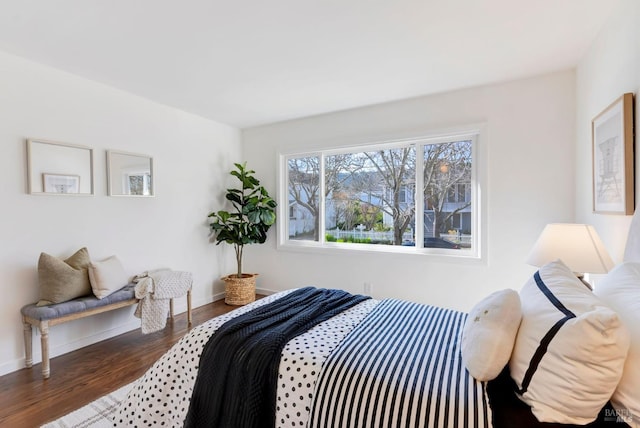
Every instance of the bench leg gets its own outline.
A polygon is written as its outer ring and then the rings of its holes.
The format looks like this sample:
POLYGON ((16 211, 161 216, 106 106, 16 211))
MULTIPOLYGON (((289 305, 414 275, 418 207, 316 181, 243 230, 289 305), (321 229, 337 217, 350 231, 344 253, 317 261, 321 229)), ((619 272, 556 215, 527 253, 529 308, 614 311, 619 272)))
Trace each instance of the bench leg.
MULTIPOLYGON (((187 316, 188 326, 192 325, 192 306, 191 293, 191 289, 189 289, 186 296, 187 298, 187 316)), ((174 299, 172 298, 170 299, 169 316, 173 322, 174 316, 174 299)))
POLYGON ((49 378, 50 374, 49 346, 48 340, 49 330, 49 326, 47 321, 43 321, 40 323, 41 339, 42 361, 42 374, 45 379, 49 378))
POLYGON ((23 319, 23 329, 25 352, 25 365, 27 368, 31 368, 33 364, 32 349, 32 325, 23 319))
POLYGON ((190 288, 187 292, 187 314, 188 324, 189 326, 192 325, 192 305, 191 294, 191 290, 190 288))

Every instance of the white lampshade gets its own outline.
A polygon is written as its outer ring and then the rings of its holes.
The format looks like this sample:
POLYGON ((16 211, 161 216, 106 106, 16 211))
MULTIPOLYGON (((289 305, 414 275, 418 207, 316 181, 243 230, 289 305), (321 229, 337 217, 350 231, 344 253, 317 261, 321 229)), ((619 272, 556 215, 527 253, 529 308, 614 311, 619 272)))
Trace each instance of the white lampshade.
POLYGON ((587 273, 606 273, 614 266, 613 262, 596 231, 593 226, 585 224, 574 224, 558 223, 547 225, 533 247, 527 259, 527 263, 539 267, 557 259, 561 260, 574 272, 578 274, 587 273))

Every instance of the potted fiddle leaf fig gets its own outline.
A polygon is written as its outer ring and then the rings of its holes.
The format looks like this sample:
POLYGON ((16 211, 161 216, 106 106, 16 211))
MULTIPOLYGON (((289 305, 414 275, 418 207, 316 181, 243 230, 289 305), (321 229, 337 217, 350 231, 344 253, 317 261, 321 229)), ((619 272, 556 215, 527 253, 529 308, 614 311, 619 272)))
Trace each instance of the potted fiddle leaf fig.
POLYGON ((223 211, 212 212, 207 216, 211 218, 210 231, 218 246, 222 242, 233 245, 235 252, 238 272, 221 278, 225 281, 226 303, 232 305, 242 305, 255 301, 255 284, 257 274, 242 273, 242 262, 244 246, 250 244, 265 243, 269 228, 275 223, 277 203, 255 177, 255 171, 246 169, 246 162, 242 164, 234 163, 235 169, 229 172, 239 180, 240 184, 234 188, 227 189, 226 198, 234 208, 230 211, 223 211))

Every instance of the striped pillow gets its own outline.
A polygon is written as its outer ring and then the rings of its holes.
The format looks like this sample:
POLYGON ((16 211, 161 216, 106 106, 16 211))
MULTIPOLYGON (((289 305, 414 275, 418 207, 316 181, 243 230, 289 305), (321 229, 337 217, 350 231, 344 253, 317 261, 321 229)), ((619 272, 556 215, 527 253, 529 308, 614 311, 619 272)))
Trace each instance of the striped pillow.
POLYGON ((510 363, 511 375, 517 385, 519 397, 532 408, 532 412, 540 422, 549 422, 573 424, 585 424, 593 421, 611 396, 620 380, 629 345, 629 334, 616 313, 595 296, 559 259, 544 266, 525 284, 520 293, 523 316, 510 363))

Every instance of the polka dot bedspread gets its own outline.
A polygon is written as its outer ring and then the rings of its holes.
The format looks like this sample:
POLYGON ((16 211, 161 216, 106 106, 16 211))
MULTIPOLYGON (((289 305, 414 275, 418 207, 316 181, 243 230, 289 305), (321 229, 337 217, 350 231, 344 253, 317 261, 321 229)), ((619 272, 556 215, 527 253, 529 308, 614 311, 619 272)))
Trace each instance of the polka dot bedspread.
MULTIPOLYGON (((252 309, 271 302, 294 290, 288 290, 264 298, 226 314, 212 319, 196 327, 179 341, 152 366, 136 383, 120 406, 114 418, 115 426, 145 427, 149 426, 182 427, 189 408, 190 398, 199 368, 200 356, 205 345, 210 337, 223 323, 252 309)), ((279 368, 275 427, 306 427, 309 416, 313 392, 321 366, 331 352, 365 317, 380 301, 370 299, 320 324, 289 342, 283 350, 279 368)), ((215 371, 215 367, 205 368, 215 371)))

